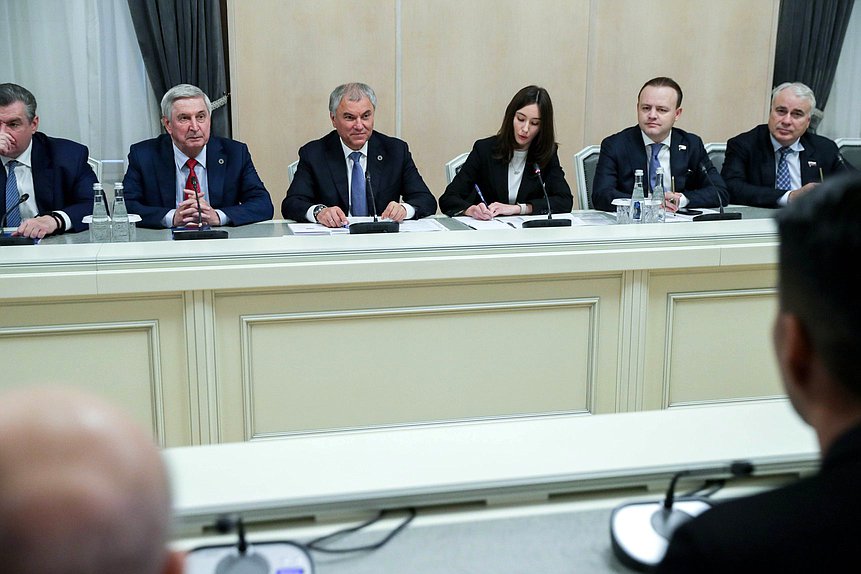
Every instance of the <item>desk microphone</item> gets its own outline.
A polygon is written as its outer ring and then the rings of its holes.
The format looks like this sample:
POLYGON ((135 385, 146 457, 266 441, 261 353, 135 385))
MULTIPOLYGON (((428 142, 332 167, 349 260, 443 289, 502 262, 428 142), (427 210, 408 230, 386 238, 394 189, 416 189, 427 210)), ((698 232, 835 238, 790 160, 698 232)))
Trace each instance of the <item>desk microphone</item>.
POLYGON ((737 220, 742 218, 742 214, 738 212, 725 212, 720 192, 714 183, 705 164, 705 160, 702 160, 698 165, 699 170, 704 174, 711 187, 715 189, 719 204, 719 213, 707 213, 698 215, 693 217, 691 221, 708 221, 731 220, 737 220))
POLYGON ((379 221, 377 215, 377 210, 369 172, 365 171, 366 197, 370 197, 370 202, 373 212, 373 222, 363 222, 351 223, 349 226, 349 234, 355 234, 384 233, 397 233, 399 230, 399 223, 395 221, 379 221))
POLYGON ((754 472, 754 466, 748 461, 735 461, 728 465, 706 469, 684 470, 673 474, 664 501, 626 503, 616 508, 611 515, 611 537, 614 554, 627 566, 640 571, 646 571, 659 563, 665 555, 670 538, 679 526, 712 507, 712 501, 703 497, 687 497, 676 499, 675 493, 676 485, 681 478, 694 477, 708 477, 713 479, 728 475, 733 478, 748 476, 754 472))
POLYGON ((173 240, 190 240, 213 239, 221 239, 228 238, 229 234, 226 230, 213 230, 208 225, 204 227, 202 224, 202 210, 199 195, 196 190, 199 188, 196 175, 192 169, 190 178, 192 183, 192 187, 195 191, 194 196, 195 196, 198 215, 198 227, 195 229, 179 229, 172 231, 173 240))
POLYGON ((541 168, 536 161, 533 165, 534 173, 537 177, 540 183, 547 206, 548 214, 546 219, 536 219, 523 222, 522 227, 527 228, 556 227, 572 226, 572 221, 569 219, 552 219, 552 210, 544 181, 541 174, 541 168))
POLYGON ((3 231, 6 226, 9 214, 16 208, 27 201, 30 197, 28 193, 24 193, 19 197, 18 201, 11 206, 7 208, 0 221, 0 246, 27 245, 35 245, 35 239, 28 237, 6 235, 3 231))

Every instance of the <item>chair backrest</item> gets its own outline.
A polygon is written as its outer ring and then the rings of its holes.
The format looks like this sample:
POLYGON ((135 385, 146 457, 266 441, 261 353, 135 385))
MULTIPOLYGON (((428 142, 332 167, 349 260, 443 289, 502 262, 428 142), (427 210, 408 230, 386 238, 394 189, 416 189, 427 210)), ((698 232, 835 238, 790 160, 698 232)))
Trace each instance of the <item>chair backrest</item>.
POLYGON ((88 156, 87 162, 92 168, 99 182, 102 182, 102 162, 99 160, 89 157, 88 156))
POLYGON ((469 154, 468 151, 457 156, 445 164, 446 176, 446 181, 448 185, 451 182, 460 170, 463 164, 466 160, 469 154))
POLYGON ((710 159, 716 170, 720 173, 724 162, 726 147, 726 143, 707 143, 705 148, 710 159))
POLYGON ((297 160, 288 165, 288 183, 292 183, 294 177, 298 166, 299 161, 297 160))
POLYGON ((593 209, 592 198, 592 187, 599 157, 600 151, 600 145, 591 145, 584 148, 574 155, 574 170, 577 181, 577 190, 580 209, 593 209))
POLYGON ((861 170, 861 138, 840 138, 834 141, 837 145, 841 155, 845 161, 857 170, 861 170))

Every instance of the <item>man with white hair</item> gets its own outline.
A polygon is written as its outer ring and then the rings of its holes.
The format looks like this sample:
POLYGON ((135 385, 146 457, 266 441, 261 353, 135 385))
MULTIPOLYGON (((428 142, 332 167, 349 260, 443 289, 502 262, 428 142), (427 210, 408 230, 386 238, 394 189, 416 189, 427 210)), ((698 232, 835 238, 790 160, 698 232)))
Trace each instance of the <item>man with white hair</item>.
POLYGON ((725 158, 721 174, 729 190, 731 203, 770 208, 782 207, 822 182, 824 177, 843 170, 836 144, 827 138, 808 132, 812 112, 815 108, 816 101, 812 89, 799 82, 779 84, 772 92, 771 109, 768 122, 728 140, 725 158))
POLYGON ((82 392, 55 388, 32 388, 6 392, 0 398, 0 570, 17 574, 179 574, 183 568, 181 555, 167 548, 171 507, 167 476, 160 454, 149 437, 116 408, 82 392))
POLYGON ((125 197, 129 212, 141 215, 143 227, 160 228, 195 226, 237 226, 271 219, 274 211, 270 196, 256 170, 247 146, 232 139, 210 136, 212 104, 206 94, 196 86, 180 83, 165 94, 161 103, 162 123, 167 133, 132 145, 128 157, 128 169, 124 179, 125 197))

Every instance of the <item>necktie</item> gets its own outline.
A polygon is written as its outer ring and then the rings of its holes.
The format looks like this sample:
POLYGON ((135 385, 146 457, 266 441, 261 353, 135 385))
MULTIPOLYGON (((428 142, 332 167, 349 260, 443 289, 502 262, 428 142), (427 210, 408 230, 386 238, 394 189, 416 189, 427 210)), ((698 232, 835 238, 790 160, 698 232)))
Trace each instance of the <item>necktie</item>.
POLYGON ((7 225, 10 227, 17 227, 21 224, 20 207, 16 205, 20 199, 15 173, 15 169, 19 163, 14 160, 7 162, 8 172, 6 186, 6 208, 9 212, 7 218, 7 225), (16 206, 10 210, 10 206, 16 206))
POLYGON ((787 156, 792 150, 788 147, 782 147, 778 150, 780 154, 777 168, 776 189, 784 191, 789 191, 791 188, 791 183, 788 165, 787 156))
POLYGON ((189 174, 184 189, 189 189, 193 190, 197 193, 201 192, 198 180, 195 171, 195 166, 199 163, 194 159, 189 159, 186 163, 189 169, 189 174))
POLYGON ((351 192, 350 199, 351 203, 350 210, 351 215, 358 216, 364 216, 368 215, 365 180, 365 176, 361 166, 360 160, 362 153, 354 150, 349 156, 353 161, 351 176, 351 192))
POLYGON ((654 190, 656 183, 656 174, 657 170, 660 166, 660 162, 658 156, 663 146, 661 143, 653 143, 651 146, 651 156, 649 168, 650 184, 650 190, 654 190))

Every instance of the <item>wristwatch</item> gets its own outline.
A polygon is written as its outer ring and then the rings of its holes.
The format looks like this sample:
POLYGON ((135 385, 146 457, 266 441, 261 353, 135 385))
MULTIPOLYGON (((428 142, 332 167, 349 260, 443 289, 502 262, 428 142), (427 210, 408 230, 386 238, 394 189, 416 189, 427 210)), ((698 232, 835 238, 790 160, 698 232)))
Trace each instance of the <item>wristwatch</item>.
POLYGON ((316 223, 318 215, 327 207, 325 205, 319 204, 314 209, 312 213, 314 221, 315 221, 316 223))

